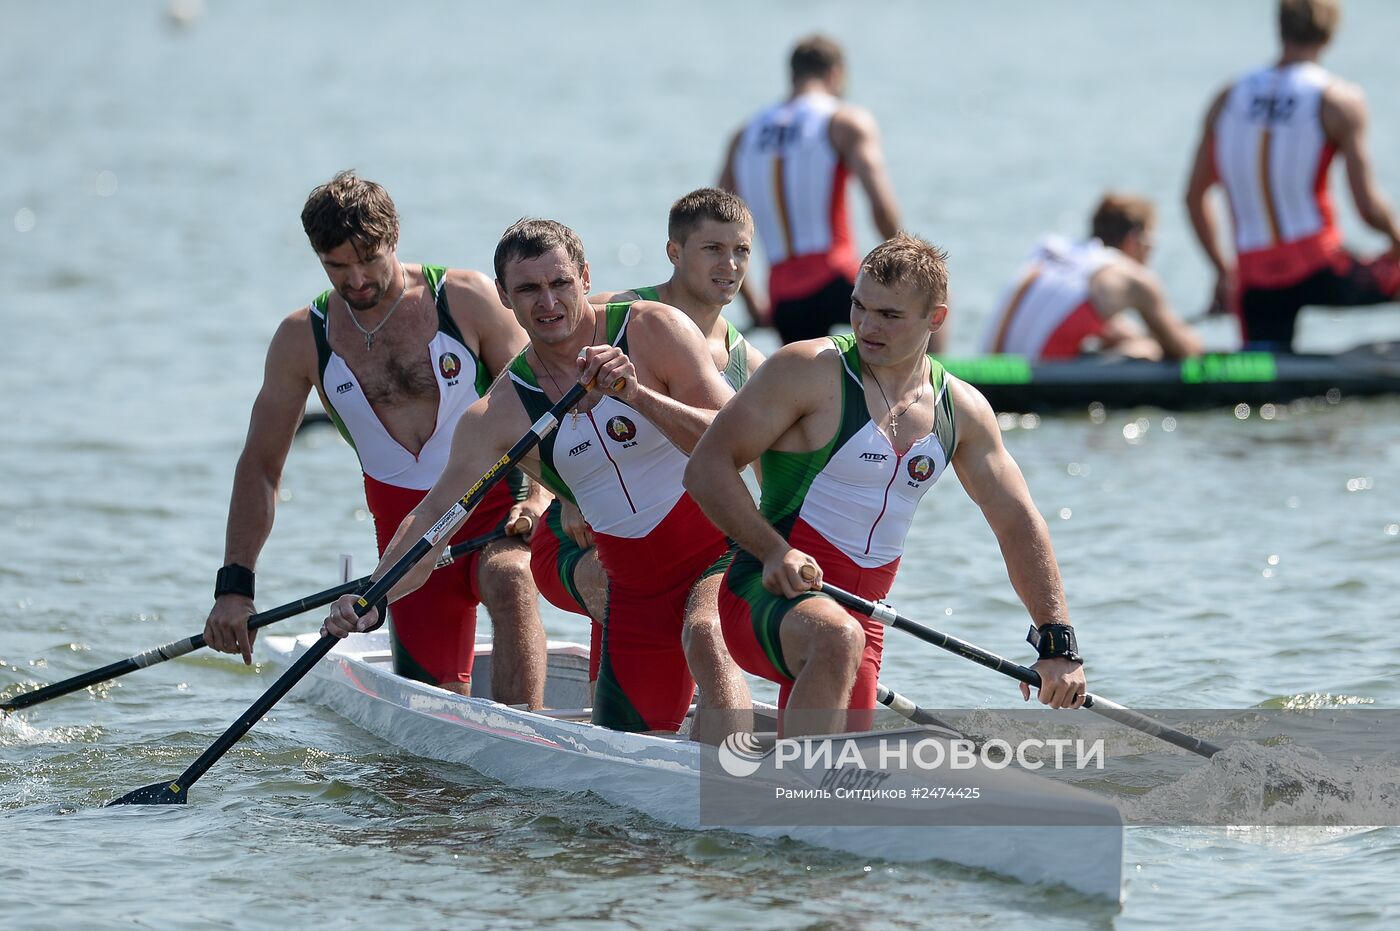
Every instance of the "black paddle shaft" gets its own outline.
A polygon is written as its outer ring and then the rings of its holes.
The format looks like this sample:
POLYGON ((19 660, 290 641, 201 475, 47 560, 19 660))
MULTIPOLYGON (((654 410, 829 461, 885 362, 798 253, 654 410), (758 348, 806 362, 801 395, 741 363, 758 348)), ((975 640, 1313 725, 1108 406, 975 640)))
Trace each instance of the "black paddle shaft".
MULTIPOLYGON (((179 639, 107 665, 13 697, 0 703, 0 711, 7 712, 34 706, 96 684, 181 656, 205 646, 206 642, 202 633, 179 639)), ((342 595, 357 592, 371 580, 366 576, 322 591, 266 611, 251 615, 248 620, 248 630, 258 629, 332 602, 342 595)), ((505 530, 497 530, 452 546, 435 568, 441 568, 483 546, 505 536, 505 530)))
MULTIPOLYGON (((398 560, 356 600, 354 611, 361 618, 378 602, 387 597, 392 588, 444 537, 448 536, 493 487, 532 449, 557 426, 561 417, 583 399, 590 387, 575 383, 562 398, 533 424, 530 430, 518 441, 398 560)), ((301 657, 174 782, 156 783, 133 791, 107 804, 184 804, 189 788, 296 684, 336 643, 338 638, 326 633, 301 657)))
MULTIPOLYGON (((970 643, 907 619, 884 602, 873 602, 823 582, 819 590, 844 606, 911 635, 1039 689, 1041 681, 1037 672, 970 643)), ((1193 753, 1209 758, 1220 751, 1220 747, 1186 734, 1152 718, 1100 697, 1086 694, 1083 706, 1121 724, 1142 731, 1193 753)))

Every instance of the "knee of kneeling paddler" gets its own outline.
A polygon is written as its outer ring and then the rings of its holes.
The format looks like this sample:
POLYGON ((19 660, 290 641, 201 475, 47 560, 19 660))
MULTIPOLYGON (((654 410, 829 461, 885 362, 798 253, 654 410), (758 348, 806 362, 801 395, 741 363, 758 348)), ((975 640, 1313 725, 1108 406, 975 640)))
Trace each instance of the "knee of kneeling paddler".
POLYGON ((482 602, 493 614, 502 609, 506 609, 524 599, 535 598, 537 592, 530 566, 530 550, 521 544, 512 541, 498 547, 494 547, 483 556, 478 569, 478 587, 482 602))

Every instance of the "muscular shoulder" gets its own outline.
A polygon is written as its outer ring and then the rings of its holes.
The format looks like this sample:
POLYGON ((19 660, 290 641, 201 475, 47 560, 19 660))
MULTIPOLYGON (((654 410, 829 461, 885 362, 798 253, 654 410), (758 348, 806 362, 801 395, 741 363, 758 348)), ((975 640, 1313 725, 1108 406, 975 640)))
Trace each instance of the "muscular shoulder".
POLYGON ((776 380, 785 385, 809 387, 815 384, 838 378, 842 365, 841 354, 827 337, 790 343, 781 347, 764 361, 762 365, 755 373, 755 377, 762 375, 769 384, 776 380))
POLYGON ((956 428, 959 439, 958 450, 974 450, 989 443, 1000 443, 1000 431, 994 410, 983 394, 970 384, 950 374, 946 374, 948 389, 953 401, 956 428))
MULTIPOLYGON (((638 336, 645 340, 674 339, 678 337, 688 339, 692 337, 704 343, 704 336, 694 322, 680 310, 670 305, 656 301, 644 300, 633 300, 629 313, 628 332, 629 342, 635 342, 638 336)), ((616 300, 626 300, 619 296, 616 300)))
POLYGON ((1161 281, 1151 269, 1127 256, 1119 254, 1111 259, 1092 276, 1091 286, 1096 307, 1102 316, 1106 317, 1131 307, 1141 308, 1144 302, 1150 300, 1162 291, 1161 281))
POLYGON ((878 135, 878 126, 873 115, 863 108, 853 104, 842 104, 832 116, 830 130, 833 143, 839 148, 843 150, 861 140, 878 135))
POLYGON ((469 312, 494 314, 507 312, 500 302, 493 279, 479 271, 468 269, 448 269, 445 274, 444 283, 454 318, 460 317, 464 312, 469 312))
POLYGON ((591 304, 600 305, 616 302, 636 301, 640 298, 635 291, 600 291, 589 295, 588 299, 591 304))
POLYGON ((268 357, 277 359, 280 364, 292 366, 300 375, 304 370, 309 376, 317 369, 317 353, 314 334, 310 322, 312 308, 308 305, 294 311, 283 318, 273 336, 268 349, 268 357))
POLYGON ((1230 93, 1233 88, 1234 84, 1227 84, 1216 93, 1207 109, 1204 122, 1207 135, 1213 132, 1216 123, 1226 104, 1230 93))
POLYGON ((1323 91, 1322 102, 1322 117, 1329 136, 1335 141, 1342 142, 1341 136, 1354 132, 1365 124, 1367 108, 1364 92, 1360 86, 1340 79, 1333 79, 1323 91))

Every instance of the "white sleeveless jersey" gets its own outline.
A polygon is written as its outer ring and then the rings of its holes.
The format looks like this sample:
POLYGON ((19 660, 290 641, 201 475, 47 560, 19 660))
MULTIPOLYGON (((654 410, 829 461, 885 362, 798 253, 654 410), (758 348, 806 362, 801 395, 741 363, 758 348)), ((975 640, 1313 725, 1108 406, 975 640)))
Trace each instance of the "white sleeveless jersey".
POLYGON ((1045 236, 1019 269, 998 300, 999 311, 990 320, 981 344, 981 352, 1019 354, 1031 359, 1079 353, 1078 342, 1102 328, 1102 322, 1090 303, 1090 285, 1093 275, 1114 259, 1116 251, 1106 247, 1097 238, 1075 244, 1061 236, 1045 236))
MULTIPOLYGON (((919 500, 947 469, 948 461, 938 437, 931 433, 916 441, 906 453, 899 455, 872 421, 836 451, 812 483, 798 516, 862 568, 876 568, 900 558, 919 500)), ((942 402, 941 392, 935 403, 942 402)))
POLYGON ((766 451, 762 458, 762 513, 787 539, 796 518, 807 524, 857 565, 867 569, 885 566, 900 558, 917 505, 925 493, 946 471, 956 446, 955 414, 943 366, 930 357, 930 389, 934 392, 935 428, 900 455, 878 428, 867 408, 854 336, 829 337, 842 356, 841 421, 834 437, 822 448, 809 452, 766 451))
POLYGON ((835 229, 844 208, 845 172, 829 135, 830 119, 840 106, 840 101, 832 95, 815 91, 765 109, 744 128, 733 156, 732 168, 738 192, 749 207, 771 265, 777 265, 793 257, 830 251, 843 232, 835 229))
MULTIPOLYGON (((682 481, 688 458, 652 422, 622 401, 605 395, 589 413, 563 416, 556 430, 542 440, 538 448, 543 481, 551 490, 574 501, 595 533, 634 539, 644 537, 659 525, 685 493, 682 481)), ((538 419, 551 405, 522 352, 509 368, 509 376, 530 419, 538 419)), ((609 342, 628 352, 627 330, 632 302, 616 302, 604 307, 609 342)), ((657 559, 664 560, 667 554, 657 553, 657 559)))
POLYGON ((1301 63, 1283 67, 1265 67, 1242 78, 1227 93, 1226 101, 1213 128, 1215 167, 1232 207, 1237 251, 1244 253, 1270 248, 1318 234, 1333 224, 1326 192, 1326 172, 1334 152, 1320 120, 1323 91, 1333 78, 1315 63, 1301 63))
POLYGON ((432 366, 438 389, 439 401, 435 431, 416 456, 391 437, 366 397, 355 374, 344 359, 330 349, 327 333, 328 290, 311 304, 312 324, 318 347, 322 387, 332 421, 355 450, 364 472, 374 479, 397 487, 419 490, 430 489, 448 461, 455 426, 464 411, 479 399, 489 383, 489 373, 462 341, 461 334, 447 310, 444 285, 446 269, 424 265, 424 274, 435 297, 439 325, 422 361, 432 366))
POLYGON ((561 422, 554 436, 552 466, 568 487, 591 528, 596 532, 626 538, 644 537, 666 517, 684 493, 682 480, 688 458, 651 422, 621 401, 605 396, 591 411, 576 418, 569 414, 561 422))

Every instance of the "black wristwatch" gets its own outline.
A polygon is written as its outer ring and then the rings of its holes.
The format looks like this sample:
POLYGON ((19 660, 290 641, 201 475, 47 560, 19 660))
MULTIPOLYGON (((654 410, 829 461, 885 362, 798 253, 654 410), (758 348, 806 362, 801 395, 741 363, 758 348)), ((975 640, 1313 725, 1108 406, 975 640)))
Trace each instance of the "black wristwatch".
POLYGON ((254 599, 255 579, 253 570, 236 563, 232 563, 221 568, 217 573, 214 593, 215 599, 225 594, 235 594, 242 595, 250 599, 254 599))
POLYGON ((1083 663, 1083 659, 1078 650, 1074 627, 1066 624, 1051 623, 1037 627, 1032 625, 1026 639, 1037 650, 1039 659, 1062 659, 1074 663, 1083 663))

